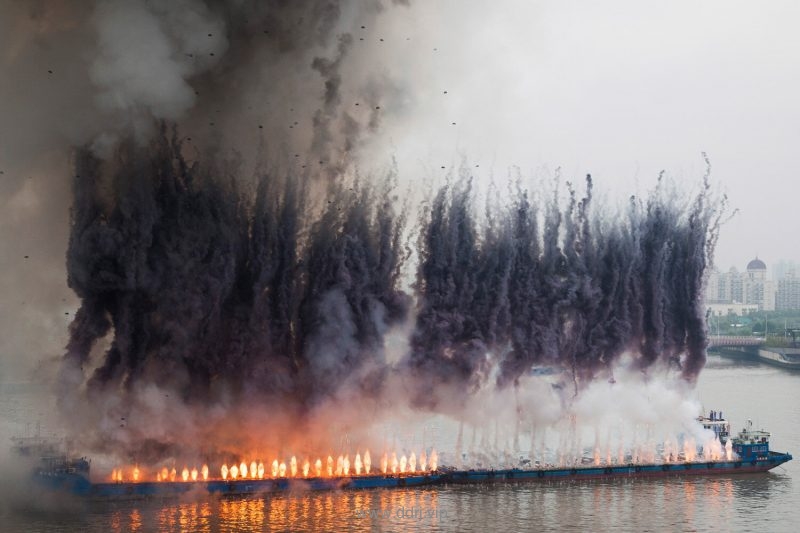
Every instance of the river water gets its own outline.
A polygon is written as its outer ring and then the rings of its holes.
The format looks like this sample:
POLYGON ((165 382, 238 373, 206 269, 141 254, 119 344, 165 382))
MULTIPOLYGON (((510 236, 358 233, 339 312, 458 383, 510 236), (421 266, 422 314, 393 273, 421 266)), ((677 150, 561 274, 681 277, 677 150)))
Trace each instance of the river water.
MULTIPOLYGON (((416 489, 370 490, 191 501, 147 501, 81 504, 54 511, 10 509, 8 505, 0 506, 0 531, 58 532, 65 531, 109 532, 146 531, 478 531, 684 531, 800 531, 800 374, 757 364, 711 357, 698 382, 697 394, 704 406, 721 408, 737 432, 748 418, 773 433, 771 449, 792 452, 799 458, 768 473, 702 477, 511 484, 416 489)), ((0 410, 13 414, 16 404, 7 394, 0 397, 0 410)))

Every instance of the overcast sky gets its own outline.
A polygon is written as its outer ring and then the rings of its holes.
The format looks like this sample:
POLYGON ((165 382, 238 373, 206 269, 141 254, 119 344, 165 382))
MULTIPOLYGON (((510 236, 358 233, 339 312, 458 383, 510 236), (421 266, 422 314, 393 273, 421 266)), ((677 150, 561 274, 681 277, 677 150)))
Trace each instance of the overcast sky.
POLYGON ((717 266, 742 268, 757 254, 771 267, 778 259, 800 260, 797 233, 800 149, 800 1, 704 1, 516 1, 494 2, 439 0, 415 3, 380 19, 377 33, 396 45, 372 53, 407 87, 407 113, 397 112, 386 119, 379 144, 394 147, 406 173, 434 167, 439 160, 449 164, 463 155, 485 168, 504 175, 510 165, 519 165, 525 173, 551 172, 558 166, 569 179, 592 173, 600 186, 624 192, 651 187, 660 169, 689 186, 697 186, 705 167, 701 153, 708 153, 714 179, 740 213, 724 226, 716 255, 717 266))

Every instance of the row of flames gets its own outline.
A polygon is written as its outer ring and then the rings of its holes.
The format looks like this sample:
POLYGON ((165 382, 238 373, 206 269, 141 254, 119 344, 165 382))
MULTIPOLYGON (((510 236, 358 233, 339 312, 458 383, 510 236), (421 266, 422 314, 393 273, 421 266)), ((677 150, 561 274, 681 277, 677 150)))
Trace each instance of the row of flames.
MULTIPOLYGON (((271 464, 265 465, 263 461, 245 461, 229 466, 225 464, 221 465, 219 479, 225 480, 277 478, 353 476, 368 475, 379 473, 373 468, 370 452, 366 450, 363 456, 357 451, 351 463, 349 454, 339 456, 335 459, 329 454, 324 462, 320 457, 313 464, 306 458, 301 466, 295 455, 287 463, 274 458, 271 464)), ((409 456, 383 453, 380 463, 380 473, 385 475, 390 474, 402 474, 432 472, 438 469, 438 454, 434 448, 429 457, 423 450, 418 457, 413 451, 409 456)), ((200 469, 184 466, 180 473, 174 466, 170 469, 164 467, 156 473, 156 481, 181 481, 185 482, 209 479, 210 474, 208 465, 204 463, 200 469)), ((126 469, 121 468, 112 470, 111 480, 115 482, 131 481, 136 482, 144 479, 142 473, 138 466, 126 469), (124 473, 127 469, 129 476, 124 473)))
MULTIPOLYGON (((681 448, 677 443, 670 441, 664 442, 661 459, 662 463, 733 460, 735 456, 730 438, 724 445, 715 437, 708 440, 703 444, 702 453, 698 453, 698 449, 694 438, 686 438, 681 448)), ((604 461, 600 448, 595 447, 593 454, 593 465, 598 466, 605 464, 622 464, 626 463, 624 450, 620 447, 617 459, 612 458, 611 450, 607 449, 604 461)), ((641 461, 650 462, 657 462, 657 454, 654 447, 641 446, 633 452, 633 462, 637 463, 641 461)))

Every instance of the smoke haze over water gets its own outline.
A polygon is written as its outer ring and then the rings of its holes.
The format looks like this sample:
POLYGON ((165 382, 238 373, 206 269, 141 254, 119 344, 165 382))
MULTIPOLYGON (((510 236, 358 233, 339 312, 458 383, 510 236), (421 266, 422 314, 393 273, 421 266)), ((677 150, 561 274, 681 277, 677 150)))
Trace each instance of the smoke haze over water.
MULTIPOLYGON (((241 417, 251 440, 266 439, 276 448, 290 445, 274 435, 282 430, 298 441, 306 431, 334 438, 337 432, 380 420, 388 408, 465 416, 474 399, 526 392, 534 365, 566 369, 566 399, 624 367, 645 373, 674 371, 691 384, 704 364, 705 334, 700 295, 725 207, 706 178, 694 193, 678 193, 669 178, 658 178, 650 191, 619 202, 599 200, 592 177, 577 180, 512 178, 486 191, 478 185, 481 174, 467 162, 443 177, 428 170, 417 175, 391 162, 392 152, 377 153, 373 139, 391 116, 413 113, 414 92, 396 70, 382 67, 375 48, 389 45, 373 27, 396 37, 398 29, 385 21, 415 8, 403 2, 307 2, 111 1, 5 4, 6 73, 26 79, 39 76, 33 93, 14 96, 24 108, 44 103, 40 115, 28 116, 13 139, 1 148, 14 210, 4 214, 3 234, 20 249, 37 241, 48 255, 37 261, 57 291, 2 279, 11 294, 42 292, 38 304, 69 307, 70 296, 52 274, 64 277, 78 301, 57 380, 58 399, 74 430, 96 449, 121 449, 154 459, 199 436, 221 449, 229 446, 231 417, 241 417), (11 227, 33 209, 46 214, 31 225, 34 238, 12 237, 11 227), (36 185, 24 181, 36 171, 36 185)), ((19 90, 5 81, 0 97, 19 90)))

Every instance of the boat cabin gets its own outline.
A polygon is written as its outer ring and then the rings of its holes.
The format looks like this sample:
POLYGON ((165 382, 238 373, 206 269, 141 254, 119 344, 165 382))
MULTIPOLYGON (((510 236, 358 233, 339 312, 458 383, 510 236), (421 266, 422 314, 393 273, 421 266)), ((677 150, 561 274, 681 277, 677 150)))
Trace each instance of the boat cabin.
POLYGON ((743 460, 749 460, 766 459, 769 455, 769 443, 770 433, 762 430, 752 430, 752 421, 748 419, 748 425, 740 431, 738 435, 732 439, 733 451, 743 460))

